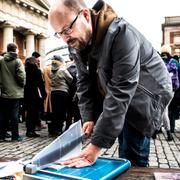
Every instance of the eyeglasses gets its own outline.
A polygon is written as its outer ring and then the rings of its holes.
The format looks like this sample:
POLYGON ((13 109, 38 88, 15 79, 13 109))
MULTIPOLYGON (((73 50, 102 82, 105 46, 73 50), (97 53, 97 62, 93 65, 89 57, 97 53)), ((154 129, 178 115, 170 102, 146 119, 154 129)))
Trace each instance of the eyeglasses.
POLYGON ((62 38, 67 35, 71 34, 73 30, 72 28, 74 24, 78 18, 79 14, 83 11, 79 11, 77 15, 70 25, 61 31, 59 32, 55 32, 54 36, 58 38, 62 38))

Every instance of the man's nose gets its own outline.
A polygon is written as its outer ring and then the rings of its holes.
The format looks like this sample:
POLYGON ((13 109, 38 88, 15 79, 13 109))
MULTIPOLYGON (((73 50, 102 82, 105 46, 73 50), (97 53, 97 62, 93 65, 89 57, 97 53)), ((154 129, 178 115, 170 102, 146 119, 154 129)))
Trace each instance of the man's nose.
POLYGON ((65 42, 67 43, 69 41, 70 37, 69 35, 63 35, 63 37, 62 37, 65 42))

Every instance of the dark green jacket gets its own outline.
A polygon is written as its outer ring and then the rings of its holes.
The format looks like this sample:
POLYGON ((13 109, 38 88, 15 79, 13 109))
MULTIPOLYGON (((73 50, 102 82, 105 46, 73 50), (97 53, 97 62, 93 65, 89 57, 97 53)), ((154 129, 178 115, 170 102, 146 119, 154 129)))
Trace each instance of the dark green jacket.
POLYGON ((4 56, 0 61, 0 84, 1 94, 0 96, 4 98, 8 98, 12 99, 23 98, 24 94, 25 76, 25 71, 24 66, 21 60, 17 58, 17 54, 12 52, 9 52, 4 55, 4 56))

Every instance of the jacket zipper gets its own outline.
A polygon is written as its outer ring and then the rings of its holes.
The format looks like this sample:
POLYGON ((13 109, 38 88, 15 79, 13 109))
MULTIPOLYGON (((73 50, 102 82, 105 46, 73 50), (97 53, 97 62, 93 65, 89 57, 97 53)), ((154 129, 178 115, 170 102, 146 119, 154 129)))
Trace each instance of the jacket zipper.
POLYGON ((157 100, 150 91, 145 88, 140 84, 138 84, 138 88, 143 90, 145 92, 152 98, 156 101, 157 101, 157 100))

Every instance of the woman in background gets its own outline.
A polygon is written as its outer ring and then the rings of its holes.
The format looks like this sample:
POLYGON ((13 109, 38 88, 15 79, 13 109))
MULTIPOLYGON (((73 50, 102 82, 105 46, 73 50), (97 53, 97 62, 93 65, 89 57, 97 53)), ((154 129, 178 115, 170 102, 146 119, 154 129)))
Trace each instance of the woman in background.
POLYGON ((73 78, 70 74, 66 68, 64 60, 61 56, 55 55, 54 56, 52 61, 51 74, 51 93, 52 113, 53 117, 52 119, 50 135, 58 135, 62 133, 63 129, 64 122, 66 122, 67 118, 67 114, 69 98, 69 84, 71 84, 73 79, 73 78))

